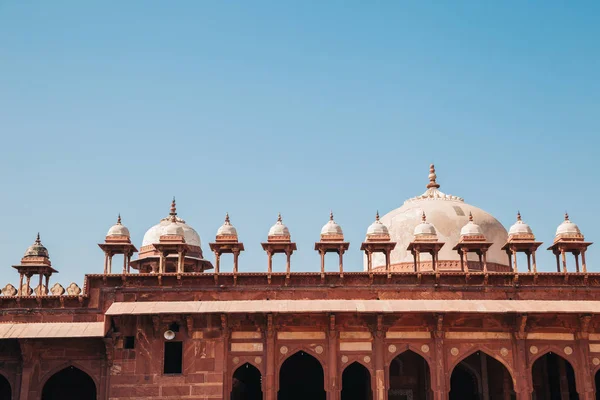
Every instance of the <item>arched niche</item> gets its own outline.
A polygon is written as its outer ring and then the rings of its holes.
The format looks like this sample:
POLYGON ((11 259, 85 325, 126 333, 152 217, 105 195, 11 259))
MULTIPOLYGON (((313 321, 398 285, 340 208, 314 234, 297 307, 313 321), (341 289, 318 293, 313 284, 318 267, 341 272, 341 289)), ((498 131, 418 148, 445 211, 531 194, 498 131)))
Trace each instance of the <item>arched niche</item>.
POLYGON ((373 395, 371 383, 371 375, 368 369, 362 364, 356 361, 349 365, 343 370, 342 377, 342 381, 341 400, 371 400, 373 395))
POLYGON ((547 352, 536 359, 531 368, 534 397, 538 400, 561 400, 565 399, 574 400, 579 399, 576 386, 576 381, 575 372, 570 362, 555 352, 547 352))
POLYGON ((262 379, 261 372, 253 365, 249 363, 245 363, 235 370, 232 379, 232 389, 230 399, 233 400, 260 400, 263 398, 262 387, 262 379))
POLYGON ((278 400, 301 400, 305 399, 318 400, 325 400, 326 396, 324 388, 324 371, 322 365, 315 357, 304 351, 300 350, 289 357, 282 363, 279 373, 279 383, 278 400))
POLYGON ((0 374, 0 399, 8 399, 8 400, 12 399, 12 390, 10 384, 8 380, 4 375, 0 374))
POLYGON ((506 365, 495 358, 482 351, 478 350, 465 357, 454 365, 450 378, 450 387, 449 400, 480 400, 484 399, 495 400, 516 399, 516 395, 514 389, 514 381, 512 376, 506 365))
POLYGON ((45 383, 43 387, 41 400, 96 400, 96 385, 94 381, 89 375, 78 368, 71 365, 53 374, 45 383))
POLYGON ((397 399, 411 398, 414 400, 429 400, 433 399, 433 394, 431 388, 431 375, 429 365, 426 359, 419 354, 411 350, 406 350, 393 358, 390 362, 388 369, 388 381, 389 385, 388 398, 392 400, 397 399))

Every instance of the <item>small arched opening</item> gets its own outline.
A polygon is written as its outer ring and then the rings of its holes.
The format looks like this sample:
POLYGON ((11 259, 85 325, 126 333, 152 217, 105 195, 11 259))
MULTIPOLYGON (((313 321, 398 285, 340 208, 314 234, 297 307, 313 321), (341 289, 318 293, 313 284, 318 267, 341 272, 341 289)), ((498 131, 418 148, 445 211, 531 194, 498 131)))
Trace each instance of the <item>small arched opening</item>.
POLYGON ((261 400, 263 397, 261 384, 262 382, 262 377, 260 371, 254 366, 248 363, 246 363, 236 369, 233 375, 232 383, 231 400, 261 400))
POLYGON ((12 393, 10 384, 7 378, 0 374, 0 399, 5 399, 9 400, 12 399, 12 393))
POLYGON ((402 400, 406 399, 421 400, 429 400, 433 399, 433 394, 431 390, 429 365, 423 357, 412 351, 408 350, 395 357, 390 364, 389 369, 389 385, 388 398, 391 400, 402 400))
POLYGON ((542 356, 535 361, 532 368, 532 377, 534 393, 534 399, 539 400, 577 400, 579 397, 576 389, 576 385, 574 369, 568 361, 555 353, 550 352, 542 356))
POLYGON ((307 399, 316 400, 325 400, 326 396, 324 388, 324 371, 319 361, 314 357, 303 351, 299 351, 285 360, 280 369, 279 378, 279 383, 278 400, 303 400, 307 399))
POLYGON ((93 380, 88 374, 73 366, 69 366, 51 376, 46 382, 43 388, 42 395, 42 400, 96 400, 96 386, 93 380))
POLYGON ((477 351, 464 359, 456 365, 452 372, 450 383, 450 400, 499 400, 516 399, 516 395, 514 391, 513 381, 509 371, 501 362, 481 351, 477 351))
POLYGON ((600 400, 600 370, 596 372, 595 377, 595 398, 596 400, 600 400))
POLYGON ((341 400, 372 400, 371 375, 368 369, 358 362, 354 362, 344 369, 342 376, 342 383, 341 400))

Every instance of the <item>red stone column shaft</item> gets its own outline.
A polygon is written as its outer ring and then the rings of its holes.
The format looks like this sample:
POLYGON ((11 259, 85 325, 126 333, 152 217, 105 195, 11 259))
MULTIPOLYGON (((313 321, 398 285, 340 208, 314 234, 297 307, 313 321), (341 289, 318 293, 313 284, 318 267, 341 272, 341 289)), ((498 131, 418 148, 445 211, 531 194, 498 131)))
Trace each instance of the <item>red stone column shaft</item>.
POLYGON ((385 365, 384 332, 376 332, 374 339, 375 351, 374 350, 375 366, 375 377, 374 400, 386 400, 387 398, 386 388, 385 369, 385 365))
MULTIPOLYGON (((276 372, 276 356, 275 333, 271 323, 268 324, 266 335, 266 368, 265 385, 264 400, 277 400, 277 389, 275 380, 276 372)), ((272 320, 272 316, 270 315, 267 317, 272 320)))

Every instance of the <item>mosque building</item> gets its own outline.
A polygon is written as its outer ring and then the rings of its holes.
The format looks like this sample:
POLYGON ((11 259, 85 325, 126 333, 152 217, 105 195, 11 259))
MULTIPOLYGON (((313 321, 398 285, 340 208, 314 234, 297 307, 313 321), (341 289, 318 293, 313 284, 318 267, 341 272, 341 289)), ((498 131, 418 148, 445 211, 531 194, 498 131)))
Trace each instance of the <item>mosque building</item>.
POLYGON ((280 214, 260 245, 267 255, 264 268, 251 272, 238 272, 245 248, 228 214, 209 246, 178 214, 174 199, 168 215, 147 231, 138 249, 120 215, 99 246, 105 255, 103 267, 92 267, 82 285, 54 283, 60 265, 53 264, 39 234, 15 268, 14 281, 2 287, 0 298, 0 400, 112 399, 349 400, 590 400, 600 397, 600 273, 587 271, 586 250, 591 245, 568 215, 557 219, 556 237, 546 249, 556 255, 556 272, 538 272, 536 254, 542 244, 520 213, 507 231, 495 217, 459 197, 442 193, 432 164, 425 192, 375 220, 366 230, 364 242, 354 245, 364 253, 364 271, 346 272, 343 258, 350 246, 332 212, 316 239, 314 247, 322 262, 309 272, 294 272, 293 254, 300 251, 280 214), (273 257, 285 258, 286 272, 273 272, 273 257), (326 265, 326 253, 336 253, 335 265, 326 265), (233 260, 233 268, 222 266, 223 256, 233 260), (209 260, 203 250, 212 252, 209 260))

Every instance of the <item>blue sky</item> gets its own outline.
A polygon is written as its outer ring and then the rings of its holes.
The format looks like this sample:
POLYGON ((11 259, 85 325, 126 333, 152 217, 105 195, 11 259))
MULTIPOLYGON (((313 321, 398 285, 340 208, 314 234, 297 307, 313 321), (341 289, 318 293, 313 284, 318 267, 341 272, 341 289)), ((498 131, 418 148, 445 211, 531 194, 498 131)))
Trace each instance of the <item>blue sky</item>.
MULTIPOLYGON (((67 1, 38 2, 0 0, 0 178, 0 213, 5 226, 0 232, 0 285, 18 280, 13 268, 39 231, 59 273, 53 281, 82 283, 84 273, 101 273, 103 254, 97 246, 120 211, 138 247, 145 231, 168 213, 171 196, 177 196, 179 214, 200 232, 204 251, 212 261, 208 246, 228 210, 247 249, 240 259, 242 271, 266 271, 266 256, 260 246, 280 210, 299 248, 292 261, 293 271, 318 271, 319 259, 312 247, 332 208, 351 245, 345 264, 348 271, 362 269, 360 244, 377 208, 382 214, 400 206, 405 199, 424 192, 429 164, 435 162, 443 191, 462 197, 496 216, 506 227, 513 223, 518 208, 547 248, 566 209, 590 241, 600 240, 597 151, 600 139, 600 26, 600 3, 592 1, 474 2, 255 1, 251 2, 67 1)), ((592 245, 588 254, 589 269, 600 272, 600 252, 592 245)), ((543 249, 538 256, 540 270, 553 270, 553 256, 543 249)))

